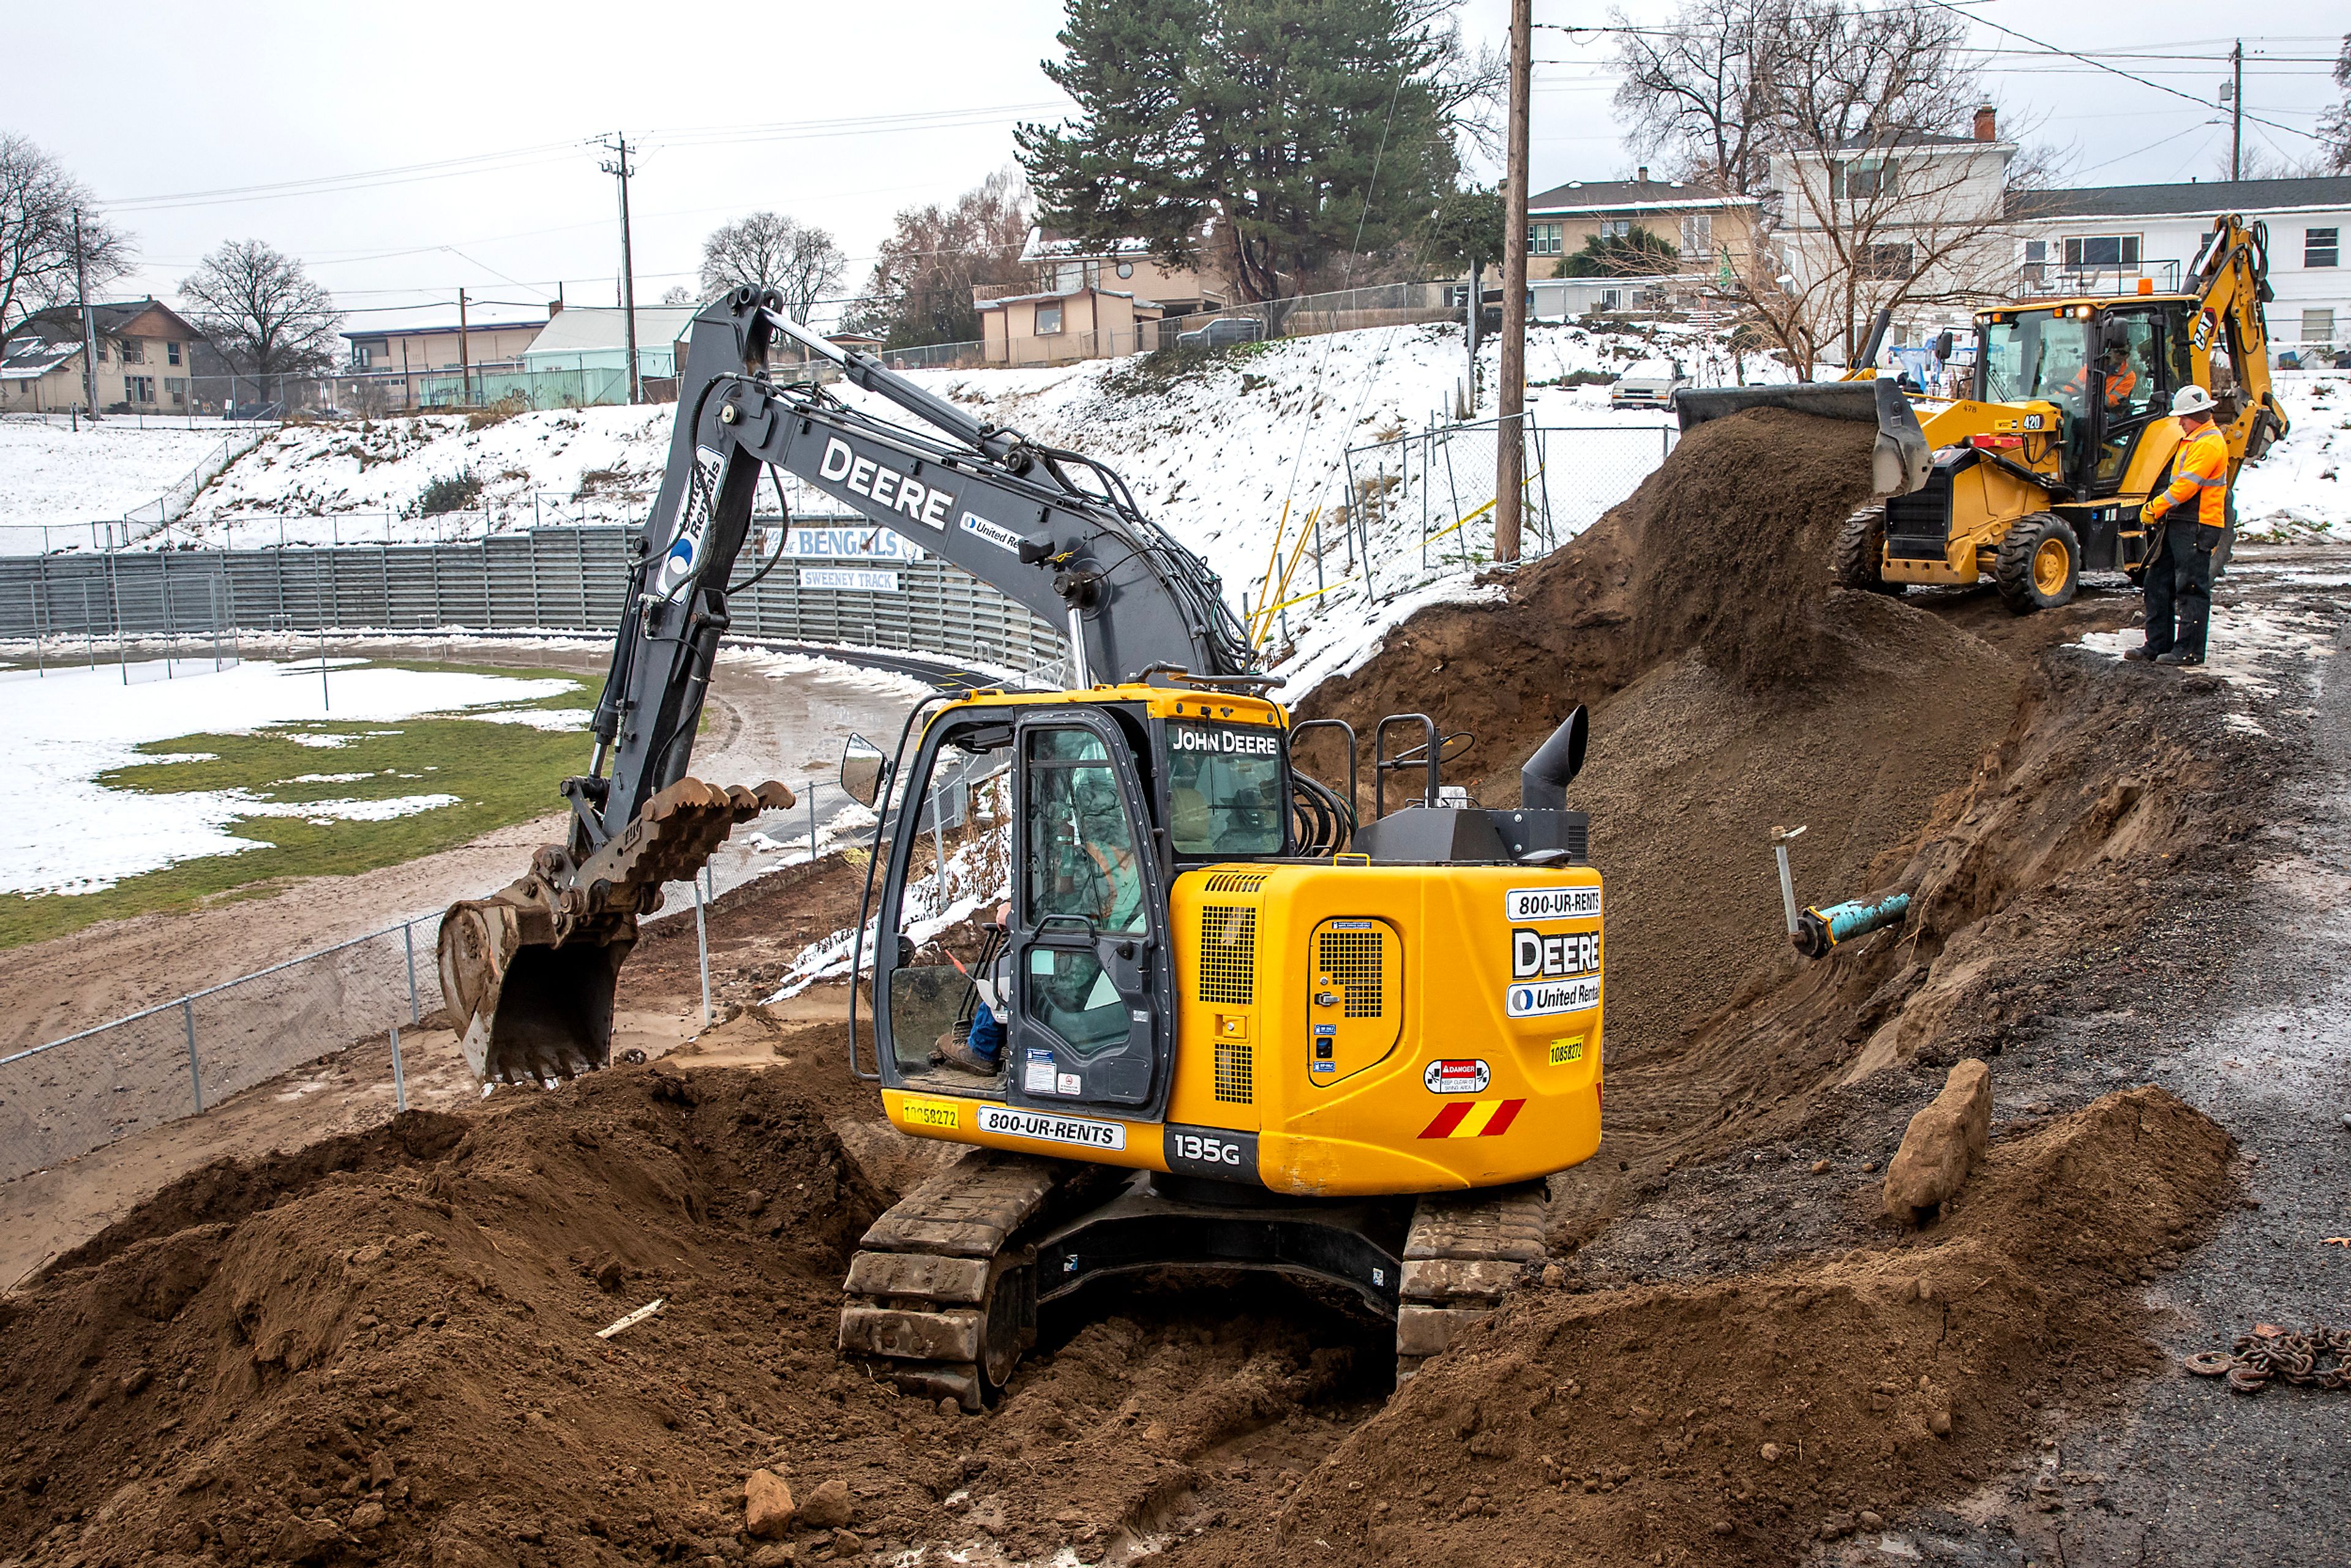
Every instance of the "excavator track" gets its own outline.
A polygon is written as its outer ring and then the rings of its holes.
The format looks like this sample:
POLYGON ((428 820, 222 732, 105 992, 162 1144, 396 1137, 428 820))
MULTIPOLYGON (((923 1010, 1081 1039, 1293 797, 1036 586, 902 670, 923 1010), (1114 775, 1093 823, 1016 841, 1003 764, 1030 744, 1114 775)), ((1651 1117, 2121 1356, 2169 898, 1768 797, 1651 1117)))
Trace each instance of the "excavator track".
POLYGON ((1509 1187, 1422 1197, 1416 1206, 1405 1245, 1396 1335, 1398 1385, 1406 1381, 1431 1357, 1443 1353, 1463 1330, 1495 1309, 1508 1291, 1522 1283, 1531 1266, 1539 1265, 1546 1254, 1543 1223, 1548 1195, 1541 1182, 1531 1182, 1509 1187))
POLYGON ((1035 1249, 1015 1239, 1091 1174, 1072 1163, 977 1149, 916 1186, 874 1223, 862 1239, 845 1281, 839 1340, 841 1351, 867 1359, 907 1391, 956 1399, 967 1410, 979 1410, 988 1391, 1001 1387, 1036 1336, 1035 1249))

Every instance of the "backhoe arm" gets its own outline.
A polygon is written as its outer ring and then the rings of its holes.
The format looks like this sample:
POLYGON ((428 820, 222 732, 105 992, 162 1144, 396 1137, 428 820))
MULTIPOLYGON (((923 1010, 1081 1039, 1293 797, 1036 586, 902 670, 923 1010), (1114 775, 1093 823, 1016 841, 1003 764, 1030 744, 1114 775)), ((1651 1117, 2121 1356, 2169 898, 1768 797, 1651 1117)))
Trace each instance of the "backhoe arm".
POLYGON ((695 737, 728 612, 730 584, 767 468, 788 474, 965 569, 1066 632, 1076 687, 1170 667, 1217 676, 1246 674, 1253 664, 1248 640, 1205 564, 1143 517, 1119 477, 1097 463, 989 425, 861 354, 845 353, 783 316, 777 295, 740 287, 695 319, 664 484, 645 526, 632 544, 630 577, 604 687, 591 721, 595 749, 588 773, 562 784, 573 814, 565 843, 542 847, 524 877, 490 898, 455 904, 442 921, 439 970, 468 1063, 485 1081, 558 1080, 608 1061, 616 974, 665 882, 691 879, 736 823, 793 800, 782 784, 718 790, 689 776, 695 737), (844 379, 915 415, 928 430, 885 422, 811 384, 778 383, 767 362, 779 335, 840 364, 844 379))
POLYGON ((2291 424, 2273 395, 2264 306, 2274 296, 2267 281, 2267 236, 2264 224, 2247 225, 2232 213, 2217 218, 2193 264, 2195 285, 2201 296, 2191 342, 2199 359, 2209 364, 2212 350, 2224 348, 2236 382, 2233 388, 2214 384, 2207 388, 2223 402, 2221 424, 2235 463, 2257 461, 2273 443, 2285 434, 2291 424))

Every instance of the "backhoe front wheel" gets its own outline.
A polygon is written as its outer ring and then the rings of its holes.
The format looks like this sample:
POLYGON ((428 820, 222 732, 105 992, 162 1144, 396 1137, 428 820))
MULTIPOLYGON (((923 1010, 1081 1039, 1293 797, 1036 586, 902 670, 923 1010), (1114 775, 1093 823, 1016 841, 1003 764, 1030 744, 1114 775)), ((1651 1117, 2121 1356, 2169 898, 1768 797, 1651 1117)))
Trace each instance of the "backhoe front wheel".
POLYGON ((1995 584, 2008 610, 2018 614, 2060 606, 2073 599, 2078 584, 2080 551, 2077 537, 2069 524, 2053 514, 2042 513, 2021 517, 2010 529, 1996 551, 1994 570, 1995 584))
POLYGON ((1886 580, 1883 574, 1886 531, 1885 508, 1875 506, 1855 513, 1842 525, 1833 549, 1831 576, 1837 585, 1852 590, 1897 595, 1905 591, 1902 584, 1886 580))

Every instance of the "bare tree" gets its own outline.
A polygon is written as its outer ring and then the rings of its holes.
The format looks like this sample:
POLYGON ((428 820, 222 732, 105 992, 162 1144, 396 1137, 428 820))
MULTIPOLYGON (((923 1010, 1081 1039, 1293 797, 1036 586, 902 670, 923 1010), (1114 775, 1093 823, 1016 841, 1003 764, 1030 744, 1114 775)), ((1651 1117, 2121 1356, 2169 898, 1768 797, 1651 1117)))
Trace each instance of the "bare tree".
POLYGON ((697 303, 695 294, 683 285, 674 285, 661 295, 659 304, 664 307, 678 307, 693 305, 697 303))
MULTIPOLYGON (((1621 34, 1617 60, 1624 76, 1614 97, 1636 150, 1669 162, 1678 174, 1732 193, 1750 194, 1763 183, 1778 108, 1779 77, 1790 24, 1791 0, 1693 0, 1669 27, 1621 34)), ((1633 26, 1620 11, 1613 18, 1620 26, 1633 26)))
POLYGON ((74 214, 81 213, 81 253, 94 294, 131 269, 131 239, 95 214, 96 198, 36 142, 16 132, 0 132, 0 336, 32 313, 77 299, 74 214))
POLYGON ((257 378, 313 373, 330 369, 341 355, 338 329, 343 318, 328 290, 309 278, 299 262, 259 240, 225 242, 204 258, 194 274, 181 281, 180 291, 190 306, 189 314, 235 371, 257 378))
POLYGON ((789 316, 805 325, 818 301, 827 297, 841 279, 848 260, 831 232, 773 212, 760 211, 714 230, 705 240, 700 277, 705 290, 713 294, 744 284, 777 290, 783 298, 789 316))
POLYGON ((1656 147, 1674 152, 1701 176, 1763 199, 1750 253, 1718 292, 1746 310, 1804 375, 1832 355, 1852 363, 1878 309, 1973 304, 2008 292, 2010 247, 2003 230, 2012 209, 2050 174, 2046 158, 1987 136, 1996 120, 1972 70, 1961 16, 1929 6, 1863 6, 1845 0, 1691 0, 1665 39, 1632 40, 1624 47, 1630 96, 1619 101, 1656 147))
POLYGON ((1018 283, 1029 276, 1022 259, 1031 222, 1029 189, 1017 169, 1005 169, 944 207, 935 204, 900 211, 893 235, 882 245, 863 302, 844 325, 881 333, 893 348, 975 340, 980 333, 974 286, 1018 283))
POLYGON ((2325 172, 2340 174, 2351 172, 2351 33, 2345 34, 2331 76, 2335 85, 2344 90, 2345 97, 2334 107, 2321 113, 2317 125, 2325 172))

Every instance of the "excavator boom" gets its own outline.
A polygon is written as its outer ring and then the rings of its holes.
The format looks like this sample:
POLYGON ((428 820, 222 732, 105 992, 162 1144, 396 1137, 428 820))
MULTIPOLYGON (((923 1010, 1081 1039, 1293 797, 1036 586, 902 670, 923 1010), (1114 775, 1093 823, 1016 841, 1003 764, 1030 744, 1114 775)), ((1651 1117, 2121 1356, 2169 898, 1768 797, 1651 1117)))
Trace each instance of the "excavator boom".
POLYGON ((444 991, 469 1064, 485 1082, 557 1081, 608 1061, 615 980, 643 917, 659 909, 663 883, 691 879, 737 824, 794 801, 781 783, 719 789, 689 776, 695 737, 727 616, 733 578, 766 471, 789 476, 965 569, 1065 632, 1074 687, 1174 666, 1211 677, 1246 674, 1253 662, 1248 640, 1207 567, 1142 515, 1122 480, 1100 464, 987 423, 861 353, 846 352, 789 319, 775 293, 742 287, 704 310, 693 327, 665 477, 649 519, 632 543, 630 575, 605 684, 590 723, 595 746, 588 772, 561 785, 572 814, 565 842, 541 847, 525 875, 495 895, 454 904, 442 922, 438 958, 444 991), (808 361, 770 366, 780 339, 836 364, 848 383, 886 400, 921 423, 909 428, 781 373, 808 361))

